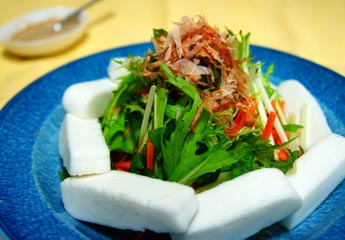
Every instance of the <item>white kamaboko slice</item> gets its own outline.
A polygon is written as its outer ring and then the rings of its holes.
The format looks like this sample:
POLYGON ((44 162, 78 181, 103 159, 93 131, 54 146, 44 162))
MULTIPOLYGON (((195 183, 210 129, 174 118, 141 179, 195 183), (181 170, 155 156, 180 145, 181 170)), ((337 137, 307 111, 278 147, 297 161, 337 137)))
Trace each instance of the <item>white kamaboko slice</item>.
POLYGON ((107 69, 110 80, 114 82, 114 83, 118 83, 120 80, 120 78, 126 76, 130 74, 130 73, 126 68, 122 66, 119 62, 120 61, 122 62, 127 60, 127 58, 119 57, 120 58, 115 58, 111 59, 107 69))
POLYGON ((331 134, 315 144, 303 155, 296 161, 294 166, 297 170, 288 172, 286 176, 303 200, 303 206, 290 216, 282 221, 281 224, 288 229, 292 229, 301 222, 318 207, 335 188, 339 184, 345 179, 345 138, 335 134, 331 134))
POLYGON ((231 239, 233 240, 246 238, 258 232, 263 228, 283 219, 291 214, 301 206, 301 199, 282 172, 276 169, 263 169, 252 171, 204 192, 198 194, 199 205, 199 209, 191 224, 186 232, 181 234, 172 234, 173 240, 207 240, 211 239, 224 240, 231 239))
POLYGON ((295 114, 297 122, 304 126, 303 132, 305 130, 304 139, 304 145, 302 142, 303 147, 307 149, 312 145, 332 132, 328 124, 325 116, 320 106, 316 100, 313 96, 302 84, 295 80, 289 80, 285 81, 278 86, 277 90, 283 97, 286 101, 285 107, 287 114, 295 114))
POLYGON ((66 210, 76 219, 121 229, 128 229, 142 231, 148 229, 158 232, 172 232, 170 233, 184 232, 198 209, 198 202, 194 190, 190 187, 183 185, 151 178, 122 171, 113 170, 104 174, 80 177, 71 177, 64 180, 61 185, 62 198, 66 210))
POLYGON ((113 92, 118 86, 106 78, 92 81, 77 83, 70 86, 64 93, 62 100, 62 104, 66 112, 71 113, 77 116, 84 118, 98 118, 102 116, 106 107, 113 96, 113 92))
POLYGON ((66 168, 69 174, 73 176, 91 174, 104 173, 110 171, 110 153, 103 136, 100 124, 98 119, 86 119, 80 118, 71 114, 67 113, 62 123, 59 138, 59 151, 60 155, 63 160, 63 164, 66 168))

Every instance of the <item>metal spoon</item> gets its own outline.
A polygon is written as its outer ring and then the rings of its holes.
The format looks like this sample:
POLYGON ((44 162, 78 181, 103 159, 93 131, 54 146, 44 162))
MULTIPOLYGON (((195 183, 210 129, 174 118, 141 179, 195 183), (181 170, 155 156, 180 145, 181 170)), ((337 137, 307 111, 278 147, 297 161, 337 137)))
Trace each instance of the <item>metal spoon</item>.
POLYGON ((65 17, 61 20, 53 24, 52 29, 54 32, 58 32, 62 29, 65 24, 77 17, 78 17, 81 12, 85 9, 89 7, 95 3, 101 1, 99 0, 91 0, 74 11, 70 14, 65 17))

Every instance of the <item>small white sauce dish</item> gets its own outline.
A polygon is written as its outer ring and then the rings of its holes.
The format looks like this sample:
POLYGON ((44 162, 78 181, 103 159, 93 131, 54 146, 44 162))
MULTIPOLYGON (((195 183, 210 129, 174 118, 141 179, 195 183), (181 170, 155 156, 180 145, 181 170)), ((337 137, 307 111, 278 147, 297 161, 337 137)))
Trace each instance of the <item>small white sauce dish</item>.
POLYGON ((71 30, 60 33, 50 37, 28 41, 17 41, 11 39, 14 34, 28 27, 28 25, 33 24, 54 18, 58 18, 60 19, 66 16, 76 9, 68 7, 54 7, 45 9, 34 11, 19 17, 4 24, 0 29, 0 40, 4 45, 7 51, 17 55, 28 57, 32 57, 48 55, 62 51, 78 41, 84 34, 89 21, 89 16, 84 10, 78 15, 79 24, 71 30))

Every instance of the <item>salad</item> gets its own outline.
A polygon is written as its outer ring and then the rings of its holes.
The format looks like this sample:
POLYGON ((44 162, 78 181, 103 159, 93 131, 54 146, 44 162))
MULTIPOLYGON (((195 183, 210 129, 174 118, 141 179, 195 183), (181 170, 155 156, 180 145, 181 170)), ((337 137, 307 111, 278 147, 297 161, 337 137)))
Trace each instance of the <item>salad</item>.
POLYGON ((172 30, 154 29, 152 41, 155 46, 143 58, 132 56, 122 60, 114 59, 115 63, 127 69, 129 74, 120 78, 118 88, 113 92, 113 96, 100 120, 103 134, 111 155, 112 169, 120 170, 187 185, 201 191, 251 171, 262 168, 277 168, 285 173, 291 169, 295 160, 304 153, 303 126, 295 123, 294 116, 284 114, 284 99, 275 91, 275 87, 269 82, 269 76, 273 69, 273 65, 269 67, 267 73, 263 74, 261 70, 263 63, 254 61, 254 57, 250 55, 249 42, 250 33, 235 34, 229 29, 222 31, 209 25, 203 17, 193 18, 183 17, 172 30))
POLYGON ((119 229, 138 231, 143 235, 148 230, 158 233, 168 233, 173 240, 190 239, 244 239, 275 223, 291 230, 311 214, 344 178, 345 157, 343 152, 345 138, 331 132, 321 108, 308 90, 296 80, 287 80, 276 87, 270 83, 269 78, 274 66, 268 66, 266 73, 262 73, 263 64, 250 55, 249 34, 235 34, 227 28, 224 32, 209 25, 203 17, 193 18, 184 17, 172 30, 154 29, 153 34, 154 49, 149 51, 142 57, 113 58, 108 68, 109 78, 101 79, 74 84, 65 91, 62 102, 66 114, 62 123, 59 136, 59 152, 67 174, 61 183, 61 195, 65 210, 75 219, 119 229))

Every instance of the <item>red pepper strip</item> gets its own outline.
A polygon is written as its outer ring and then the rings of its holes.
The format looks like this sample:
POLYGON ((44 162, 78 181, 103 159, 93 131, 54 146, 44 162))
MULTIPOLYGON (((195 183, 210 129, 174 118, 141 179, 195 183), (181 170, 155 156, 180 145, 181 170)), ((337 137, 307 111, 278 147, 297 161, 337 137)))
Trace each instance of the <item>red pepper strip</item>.
MULTIPOLYGON (((284 111, 285 105, 285 101, 283 100, 279 100, 278 102, 280 107, 282 111, 284 111)), ((275 110, 276 108, 276 100, 273 99, 271 102, 271 103, 275 110)))
POLYGON ((267 122, 263 132, 262 137, 263 140, 267 140, 270 136, 273 130, 275 118, 276 118, 276 113, 273 111, 272 110, 269 114, 267 122))
MULTIPOLYGON (((245 114, 246 116, 246 112, 242 110, 239 110, 239 111, 236 116, 234 120, 235 123, 238 124, 241 122, 241 119, 246 117, 245 114)), ((251 97, 250 95, 247 99, 243 100, 243 102, 242 103, 248 106, 252 101, 253 99, 252 95, 251 97)), ((257 106, 253 107, 256 108, 256 107, 257 106)))
POLYGON ((285 101, 281 100, 279 104, 280 104, 280 108, 282 109, 283 112, 285 109, 285 101))
POLYGON ((289 157, 289 152, 285 149, 280 149, 279 148, 278 153, 279 160, 283 161, 288 159, 289 157))
POLYGON ((114 164, 117 170, 124 171, 129 171, 129 170, 131 166, 131 161, 127 161, 121 160, 117 162, 114 162, 114 164))
POLYGON ((242 103, 247 105, 248 106, 253 100, 254 99, 253 96, 249 96, 249 97, 243 100, 242 103))
MULTIPOLYGON (((277 150, 277 151, 279 159, 280 160, 284 161, 285 160, 290 156, 288 151, 285 149, 284 148, 277 150)), ((275 144, 281 145, 282 143, 282 142, 275 128, 273 128, 272 133, 272 134, 275 144)))
POLYGON ((235 123, 238 124, 241 122, 241 119, 245 118, 245 114, 246 114, 244 111, 240 110, 237 114, 234 120, 235 123))
POLYGON ((275 144, 281 145, 283 143, 280 138, 275 128, 272 129, 272 134, 275 144))
POLYGON ((231 135, 234 136, 244 127, 247 121, 250 117, 255 111, 258 105, 258 103, 256 103, 248 109, 247 112, 239 111, 238 114, 235 119, 234 122, 237 124, 236 127, 231 130, 231 135))
MULTIPOLYGON (((282 112, 284 112, 285 105, 285 101, 283 100, 277 100, 277 101, 273 99, 272 101, 271 99, 271 103, 274 109, 277 111, 277 106, 276 108, 277 104, 276 106, 277 102, 278 102, 279 105, 282 112)), ((279 113, 278 116, 279 120, 281 120, 279 113)))
POLYGON ((146 163, 146 167, 148 170, 153 171, 154 169, 154 146, 149 138, 148 137, 146 145, 147 147, 146 163))

